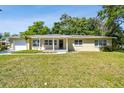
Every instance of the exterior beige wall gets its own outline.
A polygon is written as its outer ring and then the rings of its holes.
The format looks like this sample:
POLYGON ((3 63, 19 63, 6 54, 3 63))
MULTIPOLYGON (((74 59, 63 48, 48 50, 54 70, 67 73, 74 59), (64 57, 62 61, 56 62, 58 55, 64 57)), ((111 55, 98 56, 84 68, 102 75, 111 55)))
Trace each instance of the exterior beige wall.
POLYGON ((32 46, 32 50, 40 50, 39 47, 36 47, 32 46))
POLYGON ((107 40, 107 46, 112 46, 112 40, 107 40))
MULTIPOLYGON (((80 39, 81 40, 83 40, 83 44, 78 46, 74 44, 74 42, 75 40, 79 40, 79 39, 69 39, 69 50, 72 51, 100 51, 100 48, 95 46, 95 39, 80 39)), ((111 40, 107 40, 107 45, 111 46, 112 44, 111 40)), ((105 40, 105 39, 104 38, 104 40, 105 40)))
POLYGON ((30 47, 29 42, 29 40, 26 41, 27 45, 26 46, 27 50, 31 49, 28 47, 30 47))

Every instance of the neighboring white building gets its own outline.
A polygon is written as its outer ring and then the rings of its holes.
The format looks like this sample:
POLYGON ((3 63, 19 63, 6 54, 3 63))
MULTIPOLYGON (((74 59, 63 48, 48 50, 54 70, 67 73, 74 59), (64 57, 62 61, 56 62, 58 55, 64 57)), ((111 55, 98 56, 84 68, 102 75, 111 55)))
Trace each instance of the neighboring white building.
POLYGON ((45 50, 50 51, 100 51, 100 47, 103 46, 112 46, 112 37, 102 36, 91 36, 75 35, 61 35, 55 34, 51 34, 49 35, 31 35, 27 36, 27 40, 25 40, 25 39, 18 36, 14 36, 10 38, 11 42, 11 49, 15 51, 22 50, 40 50, 47 51, 45 50))

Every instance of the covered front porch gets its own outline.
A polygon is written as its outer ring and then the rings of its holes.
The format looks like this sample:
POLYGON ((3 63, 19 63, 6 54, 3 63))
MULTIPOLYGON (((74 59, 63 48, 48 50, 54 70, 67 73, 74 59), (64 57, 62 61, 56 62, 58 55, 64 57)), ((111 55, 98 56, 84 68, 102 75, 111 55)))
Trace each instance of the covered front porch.
POLYGON ((33 38, 29 40, 29 50, 40 50, 44 51, 57 52, 67 52, 68 50, 68 38, 34 38, 36 39, 33 38))

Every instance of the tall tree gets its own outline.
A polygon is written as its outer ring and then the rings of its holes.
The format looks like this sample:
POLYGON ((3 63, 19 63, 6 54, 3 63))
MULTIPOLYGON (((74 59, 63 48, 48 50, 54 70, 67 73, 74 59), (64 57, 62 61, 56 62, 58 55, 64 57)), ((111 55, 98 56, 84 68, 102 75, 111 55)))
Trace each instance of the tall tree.
POLYGON ((52 29, 52 33, 56 34, 60 34, 75 35, 97 35, 101 34, 100 31, 99 26, 98 28, 98 23, 99 21, 97 19, 93 18, 86 19, 85 17, 81 18, 76 17, 72 17, 66 14, 64 14, 60 17, 60 21, 59 22, 55 22, 53 27, 52 29))
MULTIPOLYGON (((2 38, 2 33, 0 33, 0 41, 2 38)), ((3 9, 0 9, 0 13, 2 10, 3 9)))
POLYGON ((10 33, 8 32, 4 32, 3 36, 7 38, 10 37, 10 33))
POLYGON ((8 32, 4 32, 2 35, 2 40, 8 40, 9 36, 10 38, 10 33, 8 32))
POLYGON ((24 32, 20 32, 21 35, 39 35, 48 34, 50 30, 49 29, 47 26, 44 26, 44 22, 40 21, 36 21, 38 22, 34 22, 32 26, 29 26, 28 30, 24 32))
POLYGON ((104 22, 104 25, 110 33, 111 35, 114 31, 115 33, 119 28, 120 30, 120 25, 124 23, 124 6, 118 5, 110 5, 108 6, 103 6, 103 9, 102 10, 98 12, 98 15, 103 22, 104 22))
POLYGON ((124 6, 118 5, 111 5, 107 6, 103 6, 103 9, 102 10, 98 12, 98 17, 102 20, 104 24, 104 29, 105 27, 104 32, 106 29, 106 35, 109 36, 113 36, 118 38, 114 40, 114 43, 113 43, 116 48, 119 48, 123 43, 124 45, 124 43, 123 39, 124 41, 124 36, 123 31, 124 31, 121 26, 124 22, 124 6))
POLYGON ((5 32, 0 34, 0 39, 2 40, 6 40, 10 37, 10 33, 9 32, 5 32))

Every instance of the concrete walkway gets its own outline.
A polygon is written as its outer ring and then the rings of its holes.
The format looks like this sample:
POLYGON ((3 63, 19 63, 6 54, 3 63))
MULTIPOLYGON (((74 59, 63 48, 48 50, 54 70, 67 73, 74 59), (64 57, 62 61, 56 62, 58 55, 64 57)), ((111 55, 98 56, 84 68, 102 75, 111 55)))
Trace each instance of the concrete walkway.
POLYGON ((5 51, 0 52, 0 55, 6 54, 10 54, 14 51, 7 50, 5 51))

